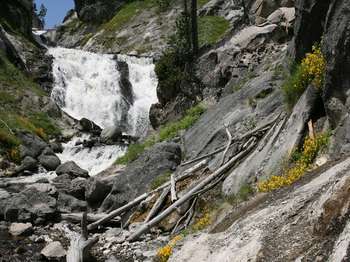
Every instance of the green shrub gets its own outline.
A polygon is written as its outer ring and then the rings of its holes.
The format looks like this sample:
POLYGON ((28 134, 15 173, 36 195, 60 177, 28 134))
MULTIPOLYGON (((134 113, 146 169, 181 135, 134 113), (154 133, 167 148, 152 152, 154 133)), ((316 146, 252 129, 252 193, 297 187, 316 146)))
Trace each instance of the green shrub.
POLYGON ((321 89, 323 85, 323 81, 326 65, 326 60, 318 46, 314 46, 312 49, 312 53, 308 53, 299 65, 294 66, 291 76, 286 80, 282 87, 284 94, 285 101, 289 109, 292 109, 303 93, 308 86, 308 85, 313 84, 316 88, 321 89))
POLYGON ((20 141, 12 134, 5 128, 0 128, 0 143, 1 147, 5 147, 3 148, 10 149, 16 147, 20 144, 20 141))
POLYGON ((204 16, 198 18, 198 31, 199 45, 202 46, 215 43, 222 38, 229 28, 229 22, 225 19, 223 17, 215 16, 204 16))

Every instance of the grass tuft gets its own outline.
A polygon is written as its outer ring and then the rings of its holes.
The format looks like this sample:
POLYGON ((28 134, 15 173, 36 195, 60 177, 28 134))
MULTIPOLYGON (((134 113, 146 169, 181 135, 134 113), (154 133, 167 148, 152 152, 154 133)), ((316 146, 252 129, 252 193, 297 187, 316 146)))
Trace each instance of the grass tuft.
POLYGON ((213 44, 215 43, 222 38, 229 28, 229 22, 225 19, 223 17, 215 16, 203 16, 198 18, 198 31, 199 45, 201 46, 213 44))

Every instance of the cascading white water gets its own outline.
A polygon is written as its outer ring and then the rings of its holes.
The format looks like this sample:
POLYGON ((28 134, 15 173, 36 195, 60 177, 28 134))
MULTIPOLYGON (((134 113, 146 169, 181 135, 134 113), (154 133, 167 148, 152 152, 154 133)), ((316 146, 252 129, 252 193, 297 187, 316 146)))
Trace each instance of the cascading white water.
MULTIPOLYGON (((119 86, 120 74, 117 69, 117 63, 114 55, 92 53, 84 51, 57 47, 49 49, 49 53, 54 57, 53 68, 53 72, 55 83, 51 96, 54 101, 68 114, 77 119, 86 118, 94 122, 103 128, 114 126, 121 121, 125 100, 122 96, 121 86, 119 86)), ((127 110, 127 128, 126 133, 137 136, 144 136, 149 126, 149 120, 148 115, 151 104, 156 103, 157 99, 156 91, 157 81, 154 71, 154 65, 151 59, 145 58, 140 58, 118 55, 117 60, 127 62, 129 71, 129 80, 131 84, 134 100, 133 104, 127 110)), ((89 149, 74 145, 78 139, 86 139, 86 137, 74 138, 69 143, 65 144, 64 152, 59 155, 63 163, 70 160, 74 161, 83 168, 89 171, 90 175, 94 175, 110 166, 117 158, 125 153, 125 149, 118 146, 104 146, 94 147, 89 149)))

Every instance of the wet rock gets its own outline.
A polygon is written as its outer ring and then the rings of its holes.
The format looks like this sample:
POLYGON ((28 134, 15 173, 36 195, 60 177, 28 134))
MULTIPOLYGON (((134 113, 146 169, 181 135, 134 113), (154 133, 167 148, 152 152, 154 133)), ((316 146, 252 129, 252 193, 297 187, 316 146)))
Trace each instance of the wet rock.
POLYGON ((80 127, 80 131, 84 132, 91 133, 94 135, 100 135, 102 130, 101 127, 100 127, 92 121, 86 118, 83 118, 79 120, 80 127))
POLYGON ((80 212, 86 211, 87 207, 87 203, 84 201, 79 200, 72 196, 62 193, 60 193, 58 197, 57 204, 58 208, 61 213, 65 213, 80 212))
POLYGON ((63 261, 64 257, 66 256, 66 252, 60 242, 56 241, 54 242, 52 242, 45 246, 45 247, 41 252, 42 255, 50 261, 52 260, 55 261, 63 261))
POLYGON ((26 156, 22 161, 20 166, 16 168, 15 172, 18 173, 20 173, 24 171, 29 171, 33 172, 37 170, 38 168, 38 161, 35 159, 29 156, 26 156))
POLYGON ((50 146, 45 148, 42 152, 41 155, 50 156, 55 155, 55 153, 53 149, 51 148, 51 144, 50 146))
POLYGON ((110 192, 112 187, 107 183, 102 181, 95 178, 90 178, 92 179, 89 179, 86 185, 85 196, 86 201, 88 202, 90 206, 100 206, 100 205, 105 198, 109 193, 110 192))
POLYGON ((27 156, 34 158, 38 157, 41 153, 47 146, 46 142, 37 136, 34 135, 28 132, 19 132, 18 137, 21 139, 22 143, 20 147, 21 158, 25 158, 27 156))
POLYGON ((56 170, 56 169, 61 163, 60 159, 55 155, 44 155, 42 154, 38 159, 40 164, 48 171, 52 171, 56 170))
POLYGON ((50 146, 54 153, 61 153, 63 152, 63 148, 62 144, 58 142, 53 142, 55 143, 51 143, 50 146))
POLYGON ((101 135, 101 141, 105 143, 109 141, 113 141, 116 142, 121 140, 122 138, 122 131, 119 127, 115 126, 113 127, 108 127, 102 130, 101 135))
POLYGON ((54 220, 56 215, 56 199, 43 192, 40 192, 34 188, 29 188, 17 194, 13 194, 5 209, 5 221, 17 221, 26 222, 30 221, 32 222, 39 218, 40 218, 44 221, 49 220, 54 220))
POLYGON ((174 143, 163 142, 145 151, 139 158, 135 160, 126 167, 125 171, 115 177, 113 187, 111 192, 104 201, 101 207, 103 211, 118 207, 133 199, 137 196, 145 192, 149 189, 152 182, 156 177, 175 169, 177 165, 181 162, 181 149, 179 145, 174 143))
POLYGON ((66 162, 57 167, 56 172, 58 176, 65 174, 67 174, 75 178, 78 177, 89 178, 88 171, 87 171, 81 168, 73 161, 70 161, 66 162))
POLYGON ((14 236, 20 236, 27 235, 31 233, 33 229, 33 227, 31 223, 12 223, 9 228, 9 233, 14 236))
POLYGON ((52 184, 56 187, 59 192, 65 193, 74 197, 81 200, 85 200, 85 190, 87 182, 87 180, 83 178, 79 177, 74 179, 69 175, 67 174, 63 174, 53 179, 52 184))

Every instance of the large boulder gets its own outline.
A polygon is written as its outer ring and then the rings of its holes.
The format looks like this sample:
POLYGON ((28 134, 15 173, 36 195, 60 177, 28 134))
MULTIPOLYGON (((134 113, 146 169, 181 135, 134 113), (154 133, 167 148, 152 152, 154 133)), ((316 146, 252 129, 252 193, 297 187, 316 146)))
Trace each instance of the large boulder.
POLYGON ((55 241, 46 245, 44 249, 41 252, 41 253, 44 257, 50 261, 65 261, 66 252, 60 242, 56 241, 55 241))
POLYGON ((60 159, 55 155, 40 155, 38 159, 40 164, 48 171, 52 171, 56 170, 56 169, 61 163, 60 159))
POLYGON ((29 156, 26 156, 22 161, 20 166, 15 170, 16 173, 20 173, 26 171, 34 172, 35 171, 38 169, 38 161, 35 159, 29 156))
POLYGON ((108 141, 115 142, 120 141, 122 138, 122 132, 121 128, 117 127, 118 126, 115 126, 111 127, 106 127, 106 128, 102 130, 101 135, 101 141, 105 143, 110 142, 108 141))
POLYGON ((31 233, 33 229, 33 227, 31 223, 12 223, 9 228, 9 233, 14 236, 21 236, 26 235, 31 233))
POLYGON ((105 198, 109 193, 111 189, 111 186, 107 183, 95 178, 90 178, 86 185, 85 198, 87 202, 88 202, 90 206, 99 206, 105 198))
POLYGON ((79 200, 72 196, 62 193, 60 193, 58 197, 57 204, 58 208, 61 213, 65 213, 80 212, 86 211, 87 207, 87 203, 84 201, 79 200))
POLYGON ((28 132, 20 132, 19 131, 18 136, 22 142, 21 146, 20 147, 20 153, 22 158, 29 156, 36 159, 47 146, 47 143, 43 140, 37 136, 28 132))
POLYGON ((56 187, 58 191, 75 197, 76 198, 81 200, 85 200, 85 190, 87 182, 88 181, 84 178, 79 177, 74 179, 69 175, 68 174, 64 174, 59 176, 52 180, 52 184, 56 187))
POLYGON ((80 127, 80 131, 84 132, 91 133, 94 135, 100 135, 102 130, 97 124, 90 120, 86 118, 83 118, 79 120, 80 127))
POLYGON ((163 142, 147 150, 137 159, 128 165, 125 171, 115 177, 113 187, 111 193, 107 196, 100 208, 105 211, 122 205, 150 189, 150 186, 153 181, 157 177, 173 170, 181 163, 181 149, 179 145, 174 143, 163 142))
POLYGON ((81 168, 73 161, 70 161, 66 162, 57 167, 56 172, 58 176, 65 174, 67 174, 74 178, 78 177, 89 178, 88 171, 87 171, 81 168))
POLYGON ((41 223, 47 220, 55 219, 56 215, 56 199, 50 196, 46 193, 37 191, 35 188, 28 188, 21 192, 13 195, 12 196, 5 209, 5 220, 10 221, 30 222, 41 223))

